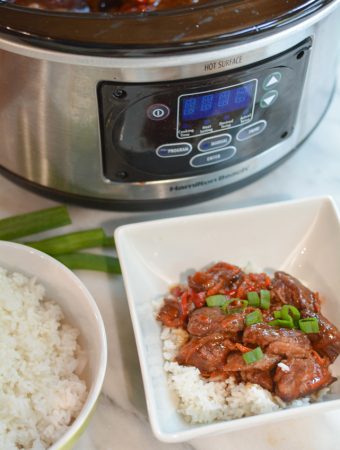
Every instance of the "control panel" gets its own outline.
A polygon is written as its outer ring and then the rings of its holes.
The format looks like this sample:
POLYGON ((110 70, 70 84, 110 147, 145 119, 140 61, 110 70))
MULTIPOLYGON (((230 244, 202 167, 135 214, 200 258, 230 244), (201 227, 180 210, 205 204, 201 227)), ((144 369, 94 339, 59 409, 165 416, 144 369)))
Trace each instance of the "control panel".
POLYGON ((284 53, 244 68, 219 74, 171 82, 151 83, 132 83, 126 84, 103 81, 97 86, 104 176, 109 180, 124 182, 139 182, 186 177, 222 169, 254 157, 290 136, 293 132, 304 82, 312 39, 307 39, 284 53))

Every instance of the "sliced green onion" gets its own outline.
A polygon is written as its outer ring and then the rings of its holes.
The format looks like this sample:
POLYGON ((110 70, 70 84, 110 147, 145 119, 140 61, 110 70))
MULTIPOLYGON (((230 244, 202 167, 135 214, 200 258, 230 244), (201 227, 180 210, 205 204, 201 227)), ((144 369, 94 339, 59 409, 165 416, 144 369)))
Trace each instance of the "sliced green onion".
POLYGON ((246 315, 245 320, 246 325, 248 326, 258 323, 263 322, 263 318, 262 314, 260 310, 256 310, 246 315))
POLYGON ((308 318, 300 319, 299 322, 299 326, 301 330, 305 333, 318 333, 319 331, 319 326, 317 318, 313 317, 312 318, 308 318))
POLYGON ((247 293, 247 297, 249 305, 250 306, 259 307, 260 305, 260 298, 257 292, 252 291, 247 293))
POLYGON ((70 253, 67 254, 55 256, 55 260, 56 259, 72 270, 75 269, 92 270, 105 272, 110 273, 120 274, 121 272, 120 266, 118 258, 115 258, 110 256, 87 253, 70 253))
POLYGON ((241 313, 244 311, 244 308, 229 308, 231 309, 227 309, 226 313, 228 314, 232 314, 241 313))
POLYGON ((225 295, 217 294, 219 295, 215 295, 209 296, 206 298, 206 304, 210 307, 221 306, 223 306, 227 303, 227 299, 225 295))
POLYGON ((294 328, 294 323, 292 317, 289 317, 289 319, 276 319, 272 321, 268 322, 269 325, 282 328, 294 328))
POLYGON ((235 298, 227 300, 226 304, 221 308, 228 314, 243 312, 243 311, 248 305, 248 301, 246 300, 241 299, 237 298, 235 298), (235 305, 232 304, 235 303, 235 305))
POLYGON ((0 240, 12 240, 55 228, 70 224, 71 220, 66 206, 60 206, 54 207, 10 217, 0 220, 0 240))
POLYGON ((263 309, 268 310, 270 307, 270 298, 271 298, 269 290, 260 290, 260 307, 263 309))
POLYGON ((241 308, 246 308, 248 306, 248 302, 247 300, 239 299, 235 299, 233 300, 240 304, 241 308))
POLYGON ((70 253, 82 249, 102 246, 107 237, 102 228, 95 228, 97 229, 85 230, 61 235, 34 242, 25 242, 25 244, 31 247, 42 251, 52 256, 62 254, 70 253))
POLYGON ((231 303, 235 300, 240 300, 238 299, 226 299, 225 304, 221 306, 221 309, 226 313, 228 313, 228 308, 231 303))
POLYGON ((273 313, 273 315, 275 319, 281 319, 281 311, 279 310, 275 310, 273 313))
POLYGON ((299 320, 301 315, 298 309, 292 305, 285 304, 281 309, 281 315, 282 319, 288 319, 290 315, 294 320, 299 320))
POLYGON ((258 347, 248 352, 242 354, 242 356, 244 360, 247 364, 250 364, 260 360, 264 357, 261 347, 258 347))

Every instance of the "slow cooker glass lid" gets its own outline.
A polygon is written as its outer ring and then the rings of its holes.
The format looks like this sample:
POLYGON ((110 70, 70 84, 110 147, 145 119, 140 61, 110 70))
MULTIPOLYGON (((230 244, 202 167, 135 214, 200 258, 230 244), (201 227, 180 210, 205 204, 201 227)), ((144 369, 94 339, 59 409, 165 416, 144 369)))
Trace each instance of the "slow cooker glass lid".
MULTIPOLYGON (((169 7, 140 12, 133 11, 123 12, 112 11, 82 13, 74 11, 60 11, 27 7, 10 3, 6 0, 0 0, 0 34, 26 41, 32 44, 71 52, 97 54, 121 54, 128 53, 136 56, 154 53, 164 53, 222 45, 241 40, 254 39, 262 33, 274 33, 280 28, 290 26, 338 0, 288 0, 284 1, 260 0, 201 0, 197 3, 190 3, 196 0, 147 0, 151 5, 153 1, 172 3, 174 8, 169 7)), ((119 0, 123 2, 138 2, 138 0, 119 0)), ((84 2, 91 0, 78 0, 84 2)))
POLYGON ((119 13, 123 14, 149 12, 155 11, 184 9, 192 7, 196 8, 202 5, 211 5, 218 3, 225 3, 231 0, 182 0, 2 0, 2 3, 12 4, 23 7, 30 8, 47 10, 59 12, 66 12, 89 13, 103 12, 111 14, 119 13))

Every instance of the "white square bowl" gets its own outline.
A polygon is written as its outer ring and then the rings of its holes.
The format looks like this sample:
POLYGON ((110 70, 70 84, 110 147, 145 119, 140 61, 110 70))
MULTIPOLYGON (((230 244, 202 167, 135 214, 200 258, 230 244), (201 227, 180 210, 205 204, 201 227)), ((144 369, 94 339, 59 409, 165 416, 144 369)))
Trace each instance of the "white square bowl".
MULTIPOLYGON (((340 226, 339 215, 332 199, 328 197, 319 197, 226 211, 165 219, 122 226, 116 229, 115 237, 132 319, 142 373, 149 416, 152 429, 158 439, 167 442, 179 442, 203 436, 241 429, 328 409, 340 408, 340 381, 332 384, 332 394, 324 402, 244 418, 203 425, 187 424, 178 412, 172 394, 169 390, 164 370, 160 336, 161 324, 155 320, 153 302, 166 294, 170 286, 180 282, 185 283, 189 274, 220 261, 224 261, 243 267, 249 263, 260 270, 283 270, 293 275, 326 299, 321 311, 340 329, 340 226)), ((340 360, 333 365, 332 374, 340 376, 340 360)))

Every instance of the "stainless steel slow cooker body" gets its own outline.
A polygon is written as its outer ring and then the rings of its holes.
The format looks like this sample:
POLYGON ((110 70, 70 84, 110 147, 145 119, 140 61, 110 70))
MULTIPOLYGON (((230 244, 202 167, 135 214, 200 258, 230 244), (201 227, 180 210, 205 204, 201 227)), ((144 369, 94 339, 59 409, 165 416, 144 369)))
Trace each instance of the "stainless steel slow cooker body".
MULTIPOLYGON (((194 28, 178 29, 171 42, 160 32, 159 46, 155 44, 157 29, 147 36, 143 31, 148 17, 142 18, 141 34, 147 42, 141 44, 130 42, 118 43, 119 39, 128 40, 132 36, 119 34, 115 44, 110 45, 111 36, 106 36, 102 41, 98 29, 95 34, 97 42, 89 44, 82 35, 69 29, 64 39, 42 30, 31 29, 21 21, 27 10, 0 5, 0 58, 0 129, 2 137, 0 163, 3 173, 45 194, 102 207, 130 209, 154 208, 178 205, 207 198, 234 188, 253 179, 280 161, 300 144, 320 121, 330 101, 334 86, 340 27, 340 0, 325 2, 308 2, 315 7, 306 14, 307 8, 290 10, 290 14, 272 17, 251 27, 247 23, 224 35, 216 32, 196 31, 210 16, 204 13, 194 28), (141 93, 151 86, 166 86, 168 93, 175 84, 178 93, 179 87, 202 82, 206 93, 210 81, 226 77, 226 88, 230 88, 228 77, 240 79, 240 74, 246 74, 243 84, 248 86, 257 70, 267 67, 266 78, 276 73, 270 67, 281 67, 281 58, 287 54, 293 60, 304 54, 305 68, 300 74, 300 84, 295 88, 296 105, 286 116, 295 116, 288 130, 270 142, 270 146, 251 153, 252 135, 260 134, 263 121, 271 127, 270 120, 263 120, 260 114, 271 115, 268 109, 261 110, 260 105, 265 99, 266 91, 260 92, 260 82, 256 80, 258 92, 254 104, 260 115, 254 126, 246 121, 239 126, 246 128, 247 151, 235 148, 243 145, 239 136, 240 127, 235 130, 235 142, 227 144, 241 155, 235 162, 229 157, 221 163, 202 153, 190 159, 190 175, 180 175, 178 170, 159 175, 141 171, 130 181, 123 170, 113 175, 104 166, 115 152, 114 147, 103 150, 108 135, 103 131, 110 117, 102 115, 98 87, 103 83, 113 87, 110 95, 130 87, 136 90, 133 102, 139 101, 138 87, 141 93), (195 172, 194 162, 203 159, 205 163, 195 172), (1 11, 9 12, 8 19, 1 11)), ((192 142, 186 131, 177 129, 172 142, 167 138, 162 149, 160 161, 174 161, 177 155, 170 154, 168 144, 192 142)), ((212 138, 231 134, 227 125, 225 130, 202 133, 199 142, 212 138)), ((124 122, 119 129, 111 129, 109 136, 129 134, 124 122)), ((146 135, 141 135, 133 145, 137 147, 136 155, 148 140, 146 135)), ((183 146, 176 146, 179 155, 176 161, 183 161, 183 146)), ((115 19, 105 16, 104 20, 114 29, 115 19)), ((46 12, 47 19, 59 17, 46 12)), ((293 72, 289 82, 295 84, 293 72)), ((153 130, 157 130, 158 123, 153 122, 153 130)), ((141 154, 137 156, 141 162, 145 157, 141 154)), ((47 28, 51 24, 39 21, 47 28)), ((219 92, 223 88, 219 87, 211 92, 219 92)), ((285 90, 279 93, 284 100, 285 90)), ((34 10, 31 14, 45 14, 34 10)), ((169 12, 164 17, 174 17, 169 12)), ((213 150, 220 156, 222 152, 213 150)))

